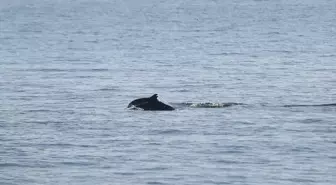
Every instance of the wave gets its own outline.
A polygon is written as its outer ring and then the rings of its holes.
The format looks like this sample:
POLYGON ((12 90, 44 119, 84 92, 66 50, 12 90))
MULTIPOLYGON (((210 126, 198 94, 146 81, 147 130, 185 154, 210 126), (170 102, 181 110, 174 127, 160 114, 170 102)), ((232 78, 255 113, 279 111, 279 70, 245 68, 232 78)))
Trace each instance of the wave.
POLYGON ((336 106, 336 103, 332 103, 330 104, 309 104, 311 105, 307 104, 306 105, 302 104, 298 104, 288 105, 284 105, 284 107, 323 107, 336 106))

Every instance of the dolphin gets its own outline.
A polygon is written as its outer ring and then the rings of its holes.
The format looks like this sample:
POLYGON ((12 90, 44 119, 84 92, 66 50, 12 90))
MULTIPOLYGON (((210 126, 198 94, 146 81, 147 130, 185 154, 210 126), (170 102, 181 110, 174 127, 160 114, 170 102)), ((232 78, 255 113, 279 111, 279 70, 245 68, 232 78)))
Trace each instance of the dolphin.
POLYGON ((174 108, 168 105, 161 102, 157 99, 159 95, 155 94, 148 98, 142 98, 134 100, 131 102, 129 104, 127 108, 135 107, 136 108, 140 108, 147 111, 168 111, 175 110, 174 108))

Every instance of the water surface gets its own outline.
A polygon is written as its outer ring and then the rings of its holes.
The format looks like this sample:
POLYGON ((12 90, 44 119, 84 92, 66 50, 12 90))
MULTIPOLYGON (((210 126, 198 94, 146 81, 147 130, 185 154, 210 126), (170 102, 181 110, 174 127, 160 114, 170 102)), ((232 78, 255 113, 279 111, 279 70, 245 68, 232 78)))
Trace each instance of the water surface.
POLYGON ((140 2, 133 0, 120 1, 92 0, 57 1, 35 0, 28 1, 12 0, 1 0, 0 5, 0 142, 0 185, 67 184, 222 184, 294 184, 334 185, 336 181, 336 113, 336 106, 303 106, 302 105, 336 104, 336 2, 331 0, 314 1, 310 0, 286 1, 257 0, 203 1, 163 1, 145 0, 140 2), (177 107, 176 111, 163 112, 133 111, 125 109, 129 102, 137 98, 150 96, 156 92, 161 100, 177 107), (216 106, 230 102, 244 104, 233 106, 216 106))

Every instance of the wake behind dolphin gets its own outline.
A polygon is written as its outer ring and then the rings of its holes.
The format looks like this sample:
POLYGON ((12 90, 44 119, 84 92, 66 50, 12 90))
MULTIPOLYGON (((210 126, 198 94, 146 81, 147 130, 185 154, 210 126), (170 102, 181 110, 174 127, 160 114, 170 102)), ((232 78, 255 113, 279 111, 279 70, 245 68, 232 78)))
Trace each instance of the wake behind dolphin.
POLYGON ((336 103, 332 103, 330 104, 311 104, 310 105, 308 104, 303 105, 305 104, 298 105, 300 104, 294 105, 296 104, 290 105, 284 105, 284 107, 325 107, 336 106, 336 103))
POLYGON ((192 103, 188 102, 190 103, 172 103, 172 105, 175 105, 181 107, 199 108, 223 108, 239 105, 245 105, 247 104, 239 103, 230 102, 224 103, 214 103, 210 102, 198 103, 192 103))

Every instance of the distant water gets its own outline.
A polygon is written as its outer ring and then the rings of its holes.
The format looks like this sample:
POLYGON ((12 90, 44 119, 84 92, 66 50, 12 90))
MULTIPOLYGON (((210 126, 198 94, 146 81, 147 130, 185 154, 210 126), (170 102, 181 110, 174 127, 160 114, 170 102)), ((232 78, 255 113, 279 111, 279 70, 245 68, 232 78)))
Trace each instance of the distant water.
POLYGON ((336 106, 305 106, 307 105, 336 104, 336 0, 231 0, 227 1, 213 0, 141 0, 54 0, 0 0, 0 185, 57 185, 61 184, 82 185, 102 185, 167 184, 202 185, 219 184, 274 185, 301 184, 336 185, 336 106), (169 112, 132 111, 125 109, 129 102, 137 98, 150 96, 156 92, 161 100, 175 106, 178 110, 169 112), (235 106, 224 106, 231 102, 235 106))

